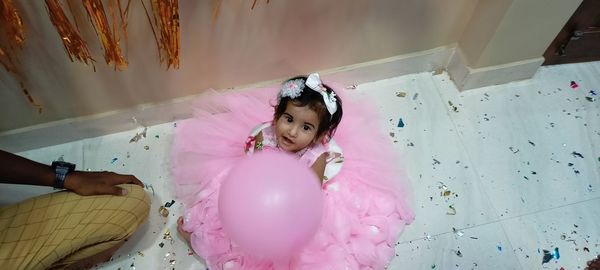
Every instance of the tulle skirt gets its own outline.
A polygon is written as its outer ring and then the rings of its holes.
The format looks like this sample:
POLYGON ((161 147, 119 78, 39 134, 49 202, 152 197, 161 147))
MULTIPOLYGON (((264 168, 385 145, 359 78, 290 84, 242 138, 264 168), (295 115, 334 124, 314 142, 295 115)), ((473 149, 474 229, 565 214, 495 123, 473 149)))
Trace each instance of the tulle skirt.
POLYGON ((314 238, 301 252, 285 265, 276 265, 269 261, 258 259, 244 253, 228 238, 221 225, 218 213, 218 198, 220 185, 231 168, 244 156, 244 145, 249 132, 260 123, 272 120, 277 92, 277 88, 264 88, 238 92, 207 92, 193 104, 194 117, 177 123, 172 154, 172 173, 176 188, 177 197, 185 203, 184 225, 183 229, 192 233, 191 242, 193 248, 205 261, 210 269, 383 269, 394 256, 395 243, 406 225, 415 218, 411 208, 411 190, 401 157, 392 148, 389 136, 385 136, 377 120, 378 116, 373 103, 354 97, 350 90, 336 88, 336 93, 342 98, 344 114, 334 138, 343 151, 344 164, 340 173, 324 185, 324 207, 322 224, 314 238))

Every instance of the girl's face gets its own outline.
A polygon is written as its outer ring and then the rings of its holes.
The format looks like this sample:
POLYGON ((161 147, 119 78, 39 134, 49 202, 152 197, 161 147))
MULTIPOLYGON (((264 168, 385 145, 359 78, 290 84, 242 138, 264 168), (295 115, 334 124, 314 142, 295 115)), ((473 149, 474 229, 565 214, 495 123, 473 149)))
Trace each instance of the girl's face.
POLYGON ((316 135, 319 125, 319 118, 317 113, 309 108, 309 106, 300 107, 295 105, 291 101, 287 103, 285 112, 276 120, 275 126, 277 139, 279 148, 289 152, 296 152, 305 148, 317 141, 316 135))

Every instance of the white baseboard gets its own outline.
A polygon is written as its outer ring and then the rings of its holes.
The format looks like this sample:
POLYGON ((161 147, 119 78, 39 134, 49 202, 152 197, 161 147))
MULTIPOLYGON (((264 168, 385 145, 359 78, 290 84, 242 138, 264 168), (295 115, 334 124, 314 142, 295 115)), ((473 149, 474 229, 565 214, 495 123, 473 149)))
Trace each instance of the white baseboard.
MULTIPOLYGON (((8 131, 0 133, 0 149, 12 152, 17 152, 70 142, 82 139, 89 138, 135 129, 141 126, 151 126, 191 117, 191 103, 201 94, 166 101, 161 103, 143 104, 129 109, 114 111, 93 115, 56 121, 8 131)), ((451 68, 448 63, 452 66, 456 50, 454 46, 445 46, 430 50, 383 59, 342 67, 320 71, 325 80, 335 82, 344 85, 353 85, 415 73, 431 71, 446 67, 451 68)), ((534 63, 512 65, 487 71, 483 69, 479 70, 470 69, 460 62, 454 61, 454 73, 459 76, 462 89, 469 89, 487 82, 500 83, 531 77, 537 68, 534 63), (504 75, 495 77, 496 71, 501 71, 504 75)), ((246 89, 276 85, 284 78, 261 82, 255 84, 236 87, 235 89, 242 91, 246 89)))
POLYGON ((488 86, 495 85, 532 78, 544 61, 544 58, 542 57, 500 65, 481 68, 470 68, 467 64, 460 48, 456 48, 448 64, 447 70, 451 78, 454 82, 457 88, 461 91, 488 86))

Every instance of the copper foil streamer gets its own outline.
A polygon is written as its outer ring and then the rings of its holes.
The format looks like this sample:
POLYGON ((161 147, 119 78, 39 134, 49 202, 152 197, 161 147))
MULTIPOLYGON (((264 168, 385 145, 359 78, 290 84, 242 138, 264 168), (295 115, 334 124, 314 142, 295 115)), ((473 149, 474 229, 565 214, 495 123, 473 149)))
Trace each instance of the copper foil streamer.
POLYGON ((25 41, 24 33, 25 31, 22 19, 12 1, 10 0, 0 0, 0 29, 3 29, 4 35, 0 35, 0 63, 5 67, 8 72, 13 74, 19 82, 22 91, 31 106, 37 109, 38 113, 42 113, 42 106, 36 102, 25 86, 23 77, 16 63, 16 55, 22 48, 25 41))
MULTIPOLYGON (((127 63, 121 51, 119 43, 120 39, 120 35, 116 28, 115 1, 109 0, 109 10, 113 19, 113 26, 110 25, 101 0, 82 0, 84 6, 97 34, 100 39, 104 49, 104 55, 106 63, 115 65, 115 69, 122 70, 127 67, 127 63)), ((126 36, 126 30, 123 26, 121 31, 125 31, 124 35, 126 36)))
POLYGON ((144 0, 140 0, 146 12, 147 17, 150 23, 159 51, 160 63, 166 63, 168 69, 172 67, 178 70, 179 66, 180 36, 178 6, 178 0, 151 0, 153 19, 152 21, 145 4, 144 0), (156 35, 157 31, 160 35, 160 38, 156 35))
POLYGON ((92 58, 87 45, 79 33, 76 27, 73 26, 66 15, 58 0, 45 0, 48 9, 48 13, 51 21, 55 27, 62 40, 65 49, 72 63, 74 58, 81 62, 88 64, 93 63, 94 59, 92 58))

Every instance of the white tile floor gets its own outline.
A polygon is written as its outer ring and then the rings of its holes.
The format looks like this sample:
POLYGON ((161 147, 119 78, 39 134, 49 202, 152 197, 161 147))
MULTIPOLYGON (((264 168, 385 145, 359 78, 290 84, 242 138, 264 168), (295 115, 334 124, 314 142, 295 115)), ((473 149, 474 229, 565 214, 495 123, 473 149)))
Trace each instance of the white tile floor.
MULTIPOLYGON (((381 122, 394 138, 396 149, 405 155, 414 190, 416 221, 406 229, 396 246, 397 254, 389 269, 582 269, 586 262, 600 253, 600 97, 590 92, 600 93, 600 62, 540 68, 534 79, 459 93, 445 74, 435 75, 424 73, 405 76, 359 85, 356 94, 374 97, 384 115, 381 122), (560 257, 542 265, 543 251, 559 248, 560 257), (400 117, 406 126, 397 128, 400 117), (570 88, 571 80, 578 84, 578 88, 570 88)), ((172 240, 164 239, 165 232, 175 233, 175 222, 183 207, 178 202, 170 208, 171 213, 166 219, 158 215, 158 207, 175 198, 169 177, 169 154, 174 124, 170 123, 147 128, 147 136, 136 143, 128 143, 140 129, 19 153, 37 161, 48 163, 61 156, 66 160, 78 163, 81 169, 108 170, 134 174, 154 188, 148 189, 153 198, 150 219, 118 253, 112 261, 99 267, 104 269, 206 269, 175 235, 172 240)), ((26 197, 50 191, 46 188, 16 188, 3 185, 0 191, 0 203, 4 204, 26 197)))

